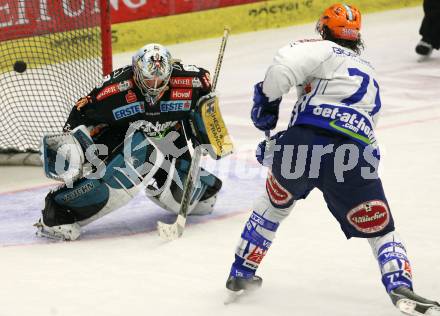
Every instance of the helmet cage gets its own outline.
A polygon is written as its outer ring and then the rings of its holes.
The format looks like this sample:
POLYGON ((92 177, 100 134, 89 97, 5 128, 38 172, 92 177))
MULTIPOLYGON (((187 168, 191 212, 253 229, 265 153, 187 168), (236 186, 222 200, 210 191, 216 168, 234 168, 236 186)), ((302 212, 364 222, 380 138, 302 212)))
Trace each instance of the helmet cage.
POLYGON ((145 96, 156 97, 166 88, 171 77, 172 67, 171 55, 167 49, 158 44, 151 44, 143 47, 133 58, 133 62, 134 80, 145 96))

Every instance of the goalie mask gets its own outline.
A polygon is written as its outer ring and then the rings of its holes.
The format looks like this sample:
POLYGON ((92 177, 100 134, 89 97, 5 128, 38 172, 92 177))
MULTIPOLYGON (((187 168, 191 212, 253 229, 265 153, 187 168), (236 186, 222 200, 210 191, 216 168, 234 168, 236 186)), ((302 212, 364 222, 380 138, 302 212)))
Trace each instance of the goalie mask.
POLYGON ((145 96, 151 97, 155 102, 161 95, 168 83, 172 72, 172 65, 171 54, 166 48, 159 44, 148 44, 140 49, 133 57, 132 61, 132 65, 134 73, 134 79, 137 85, 145 96))

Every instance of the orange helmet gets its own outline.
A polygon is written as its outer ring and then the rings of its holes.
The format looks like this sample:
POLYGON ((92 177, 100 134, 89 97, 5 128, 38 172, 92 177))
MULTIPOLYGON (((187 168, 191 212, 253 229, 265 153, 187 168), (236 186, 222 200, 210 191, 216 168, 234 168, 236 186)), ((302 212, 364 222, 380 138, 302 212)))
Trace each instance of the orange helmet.
POLYGON ((341 3, 338 3, 331 6, 325 10, 318 21, 317 26, 317 30, 322 36, 324 31, 324 26, 328 27, 334 37, 347 40, 355 40, 359 39, 359 33, 361 25, 361 14, 359 10, 354 6, 341 3))

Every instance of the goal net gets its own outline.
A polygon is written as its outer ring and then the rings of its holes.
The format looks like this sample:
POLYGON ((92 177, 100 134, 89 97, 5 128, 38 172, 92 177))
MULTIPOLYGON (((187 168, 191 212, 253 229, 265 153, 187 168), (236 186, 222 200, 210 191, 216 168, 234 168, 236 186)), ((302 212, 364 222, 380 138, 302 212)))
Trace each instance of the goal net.
POLYGON ((35 156, 31 159, 28 153, 36 153, 43 134, 60 133, 72 107, 79 98, 87 94, 101 79, 103 75, 111 71, 111 38, 108 0, 8 0, 0 2, 0 164, 34 163, 39 161, 35 156))

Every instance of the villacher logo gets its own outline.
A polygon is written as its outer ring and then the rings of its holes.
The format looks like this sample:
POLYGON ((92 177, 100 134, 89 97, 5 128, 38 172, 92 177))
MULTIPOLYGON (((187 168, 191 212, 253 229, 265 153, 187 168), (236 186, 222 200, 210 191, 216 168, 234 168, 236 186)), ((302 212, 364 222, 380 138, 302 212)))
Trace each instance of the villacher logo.
POLYGON ((347 218, 352 225, 359 231, 365 233, 375 233, 384 229, 388 224, 390 220, 390 216, 389 211, 387 205, 382 201, 378 200, 374 200, 363 203, 359 205, 353 209, 347 214, 347 218))

